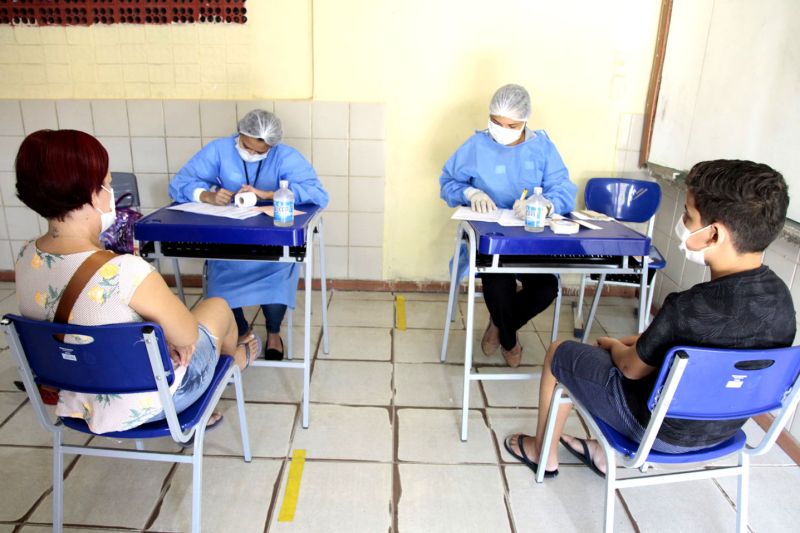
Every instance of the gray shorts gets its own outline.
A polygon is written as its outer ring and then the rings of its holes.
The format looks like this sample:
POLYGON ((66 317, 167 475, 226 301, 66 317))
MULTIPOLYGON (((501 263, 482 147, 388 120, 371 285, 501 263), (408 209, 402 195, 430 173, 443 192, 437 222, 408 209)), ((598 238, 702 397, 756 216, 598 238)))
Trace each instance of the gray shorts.
MULTIPOLYGON (((590 413, 630 439, 639 442, 644 434, 644 429, 635 418, 628 407, 622 387, 623 375, 613 362, 609 352, 597 346, 573 341, 564 341, 555 352, 551 368, 555 378, 568 389, 570 395, 585 407, 590 413)), ((652 449, 664 453, 682 453, 704 448, 704 446, 686 448, 666 443, 657 438, 652 449)))
MULTIPOLYGON (((218 359, 215 339, 203 325, 198 325, 198 338, 195 349, 183 380, 173 395, 173 401, 178 414, 196 402, 210 385, 218 359)), ((165 415, 163 409, 146 422, 151 422, 164 419, 165 415)))

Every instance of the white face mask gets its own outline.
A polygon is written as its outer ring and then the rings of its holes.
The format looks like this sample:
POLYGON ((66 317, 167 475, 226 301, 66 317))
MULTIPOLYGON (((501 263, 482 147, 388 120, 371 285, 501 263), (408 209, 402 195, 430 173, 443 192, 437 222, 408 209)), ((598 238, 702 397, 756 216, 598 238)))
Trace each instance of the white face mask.
POLYGON ((517 129, 505 128, 495 123, 489 118, 488 125, 489 133, 496 142, 504 145, 508 145, 518 140, 525 128, 525 123, 518 131, 517 129))
POLYGON ((106 188, 105 186, 101 186, 101 188, 107 191, 110 195, 109 204, 110 212, 104 212, 98 208, 94 208, 100 213, 101 223, 101 233, 102 233, 112 226, 116 219, 115 196, 112 188, 106 188))
POLYGON ((675 234, 680 240, 679 249, 684 252, 687 260, 694 263, 705 266, 707 264, 705 260, 705 251, 712 247, 707 247, 701 250, 689 250, 686 244, 688 239, 693 235, 710 227, 709 225, 692 232, 686 227, 681 216, 675 226, 675 234))
POLYGON ((239 137, 237 137, 236 142, 236 147, 237 151, 242 159, 243 160, 248 163, 261 161, 267 157, 268 152, 252 154, 241 145, 239 137))

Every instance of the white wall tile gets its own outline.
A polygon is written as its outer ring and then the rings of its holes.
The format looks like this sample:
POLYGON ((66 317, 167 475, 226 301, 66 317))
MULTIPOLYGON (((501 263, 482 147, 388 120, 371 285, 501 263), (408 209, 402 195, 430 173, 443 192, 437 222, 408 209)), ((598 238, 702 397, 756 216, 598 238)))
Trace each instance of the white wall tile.
POLYGON ((349 179, 349 205, 351 211, 362 212, 382 213, 384 211, 385 195, 385 180, 382 178, 363 178, 353 177, 349 179))
POLYGON ((10 240, 9 242, 11 247, 12 253, 12 259, 15 263, 18 258, 22 248, 29 240, 10 240))
POLYGON ((249 111, 256 109, 262 109, 270 112, 274 112, 274 102, 270 100, 248 100, 246 101, 240 101, 236 102, 237 116, 237 121, 244 117, 249 111))
POLYGON ((275 101, 275 113, 281 121, 284 137, 311 138, 311 102, 307 101, 275 101))
POLYGON ((24 135, 24 131, 20 103, 18 100, 0 100, 0 135, 9 135, 20 136, 24 135))
POLYGON ((5 212, 9 239, 24 240, 34 239, 40 235, 39 231, 38 216, 35 212, 26 207, 5 207, 5 212))
POLYGON ((137 137, 131 138, 131 148, 133 159, 133 164, 134 172, 138 173, 142 172, 147 173, 160 173, 167 172, 168 167, 167 162, 165 138, 161 137, 137 137))
POLYGON ((684 267, 680 287, 683 289, 687 289, 699 283, 702 283, 707 267, 688 261, 686 261, 684 267))
POLYGON ((9 238, 4 210, 0 207, 0 241, 5 240, 7 241, 9 238))
POLYGON ((98 137, 98 139, 108 152, 109 156, 109 166, 111 171, 124 172, 133 172, 133 167, 131 154, 130 137, 98 137))
POLYGON ((292 147, 298 150, 305 159, 310 163, 312 159, 312 143, 311 139, 295 138, 283 138, 282 143, 292 147))
POLYGON ((681 290, 673 281, 666 277, 662 276, 663 279, 662 284, 662 289, 660 294, 658 303, 659 307, 663 304, 664 299, 670 294, 674 292, 681 290))
POLYGON ((101 136, 128 136, 129 132, 127 111, 124 100, 94 100, 91 102, 93 121, 96 135, 101 136))
POLYGON ((165 122, 165 132, 168 137, 201 137, 200 118, 200 109, 199 102, 195 100, 165 100, 163 103, 165 122))
POLYGON ((326 211, 324 214, 324 221, 325 243, 330 246, 348 246, 348 214, 345 212, 340 212, 326 211))
POLYGON ((343 140, 322 140, 314 139, 312 143, 313 147, 313 153, 312 164, 319 175, 325 175, 344 176, 348 175, 348 142, 343 140))
POLYGON ((14 171, 14 163, 19 147, 23 140, 23 136, 4 136, 0 138, 0 171, 14 171))
POLYGON ((643 127, 644 116, 641 114, 633 114, 631 118, 630 130, 627 149, 639 153, 641 149, 641 142, 643 127))
POLYGON ((368 103, 350 103, 350 137, 353 139, 358 139, 381 140, 385 138, 385 106, 382 104, 368 103))
POLYGON ((202 149, 200 138, 194 137, 167 137, 166 144, 168 163, 168 169, 170 173, 174 174, 198 152, 202 149))
POLYGON ((348 178, 341 176, 320 176, 320 180, 326 190, 329 194, 329 204, 326 210, 333 211, 348 211, 348 178))
POLYGON ((383 243, 383 214, 373 213, 355 213, 351 211, 349 214, 349 242, 350 246, 371 246, 380 247, 383 243))
POLYGON ((4 171, 0 173, 0 194, 2 194, 2 203, 6 206, 23 206, 22 202, 16 197, 16 177, 14 172, 4 171))
POLYGON ((623 172, 637 172, 639 169, 639 161, 638 163, 640 153, 637 151, 625 151, 625 161, 623 169, 623 172))
MULTIPOLYGON (((345 246, 325 246, 326 279, 346 279, 348 276, 348 248, 345 246)), ((320 257, 315 248, 314 265, 314 277, 319 279, 320 275, 319 263, 320 257)))
POLYGON ((359 247, 350 247, 349 251, 348 270, 349 278, 354 279, 377 280, 382 279, 382 262, 383 252, 381 248, 359 247))
POLYGON ((23 123, 26 135, 42 129, 58 129, 58 124, 54 100, 22 100, 21 104, 23 123))
POLYGON ((94 134, 94 129, 91 105, 88 100, 56 100, 56 108, 58 119, 59 129, 73 129, 83 131, 90 134, 94 134))
POLYGON ((627 149, 631 125, 631 113, 620 113, 619 115, 616 145, 616 150, 623 150, 627 149))
POLYGON ((345 102, 314 102, 312 112, 312 131, 314 139, 347 139, 349 132, 349 104, 345 102))
POLYGON ((773 253, 784 257, 793 262, 797 262, 800 251, 800 246, 797 245, 790 242, 784 237, 779 237, 768 246, 767 250, 773 253))
POLYGON ((137 173, 137 180, 140 196, 141 207, 150 208, 158 208, 169 204, 171 201, 168 194, 168 186, 169 178, 167 174, 163 173, 137 173))
POLYGON ((350 176, 378 177, 385 175, 384 144, 382 141, 355 140, 350 142, 350 176))
POLYGON ((13 270, 15 262, 16 256, 13 252, 10 245, 9 241, 5 240, 0 240, 0 270, 13 270))
POLYGON ((672 239, 671 238, 666 250, 660 249, 666 260, 666 265, 662 272, 676 284, 680 283, 682 275, 685 259, 685 255, 678 247, 677 239, 672 239))
POLYGON ((131 136, 148 136, 152 137, 165 135, 164 116, 162 104, 162 100, 129 100, 127 103, 130 132, 131 136))
POLYGON ((215 137, 215 138, 228 136, 236 132, 237 128, 236 107, 236 103, 231 101, 200 101, 200 108, 201 132, 203 137, 215 137))
POLYGON ((670 235, 674 228, 674 225, 671 225, 673 220, 677 202, 676 197, 669 197, 663 194, 664 189, 666 188, 662 187, 662 200, 655 218, 654 229, 670 235))

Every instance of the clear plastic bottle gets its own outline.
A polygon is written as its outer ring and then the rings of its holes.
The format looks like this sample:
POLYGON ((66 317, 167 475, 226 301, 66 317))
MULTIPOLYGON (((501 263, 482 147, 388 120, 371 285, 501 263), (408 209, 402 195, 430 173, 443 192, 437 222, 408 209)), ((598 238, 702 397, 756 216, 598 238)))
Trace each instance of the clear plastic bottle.
POLYGON ((288 187, 288 180, 281 180, 279 189, 275 192, 274 199, 274 222, 275 226, 284 227, 292 226, 294 221, 294 194, 288 187))
POLYGON ((542 194, 543 189, 540 187, 535 187, 533 196, 527 200, 525 219, 524 229, 529 232, 541 232, 544 230, 547 208, 547 204, 545 199, 542 194))

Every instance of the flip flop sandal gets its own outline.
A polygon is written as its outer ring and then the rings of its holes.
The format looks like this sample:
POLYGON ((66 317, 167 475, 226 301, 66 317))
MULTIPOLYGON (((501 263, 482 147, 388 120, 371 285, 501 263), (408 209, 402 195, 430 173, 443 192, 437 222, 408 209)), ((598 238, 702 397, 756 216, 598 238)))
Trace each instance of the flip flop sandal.
MULTIPOLYGON (((218 418, 214 421, 206 424, 205 433, 209 432, 217 427, 222 423, 224 419, 224 415, 220 414, 218 418)), ((194 435, 193 435, 187 442, 181 443, 176 443, 182 448, 188 448, 194 445, 194 435)))
POLYGON ((256 348, 251 352, 249 345, 249 341, 240 342, 237 346, 244 346, 246 358, 247 362, 245 368, 249 367, 250 363, 261 353, 262 347, 262 342, 260 336, 254 335, 256 342, 256 348))
POLYGON ((562 438, 560 438, 560 442, 569 452, 592 470, 596 474, 602 478, 606 477, 604 473, 597 468, 593 461, 589 452, 587 440, 575 437, 576 440, 581 443, 583 450, 583 454, 574 449, 562 438))
MULTIPOLYGON (((527 435, 519 434, 517 438, 517 443, 520 453, 518 454, 511 449, 509 442, 513 437, 513 435, 508 436, 504 441, 504 446, 508 453, 531 469, 535 475, 538 471, 539 465, 535 462, 529 459, 524 451, 523 440, 527 435)), ((545 470, 544 478, 553 478, 557 476, 559 472, 557 468, 554 470, 545 470)))

